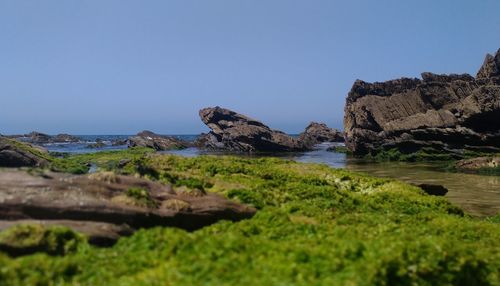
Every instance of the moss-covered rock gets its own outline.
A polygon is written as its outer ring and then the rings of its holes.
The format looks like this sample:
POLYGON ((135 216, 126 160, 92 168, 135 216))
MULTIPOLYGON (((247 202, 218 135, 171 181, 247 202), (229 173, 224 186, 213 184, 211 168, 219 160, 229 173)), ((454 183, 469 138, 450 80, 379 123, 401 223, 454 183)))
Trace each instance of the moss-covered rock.
MULTIPOLYGON (((472 218, 443 198, 426 195, 420 188, 397 181, 377 178, 319 165, 304 164, 272 158, 252 159, 229 157, 212 157, 184 158, 168 155, 149 155, 133 161, 126 171, 155 180, 190 182, 202 185, 207 193, 215 192, 239 201, 254 205, 259 210, 253 218, 235 223, 222 221, 193 232, 189 232, 173 228, 156 228, 139 231, 129 238, 124 238, 111 248, 91 248, 61 257, 23 256, 15 259, 0 255, 0 280, 6 285, 45 284, 116 285, 339 285, 498 285, 500 264, 500 224, 496 217, 484 219, 472 218)), ((180 202, 172 202, 170 207, 188 207, 180 202)), ((98 154, 92 160, 99 161, 98 154)))
POLYGON ((64 255, 75 252, 80 244, 85 243, 85 238, 66 227, 54 226, 47 227, 39 224, 20 224, 12 227, 4 231, 0 232, 0 250, 14 256, 24 255, 37 252, 43 252, 52 255, 64 255))

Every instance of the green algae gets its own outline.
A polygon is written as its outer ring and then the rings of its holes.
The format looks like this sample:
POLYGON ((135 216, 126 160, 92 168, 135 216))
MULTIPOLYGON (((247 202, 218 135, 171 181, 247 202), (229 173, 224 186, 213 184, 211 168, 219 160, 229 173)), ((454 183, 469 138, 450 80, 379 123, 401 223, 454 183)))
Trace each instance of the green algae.
POLYGON ((482 219, 472 218, 443 198, 426 195, 421 189, 395 180, 381 179, 315 164, 304 164, 272 158, 248 159, 243 158, 206 156, 190 158, 142 153, 131 159, 129 151, 97 154, 84 158, 66 158, 83 163, 93 162, 103 168, 110 167, 117 173, 132 174, 188 187, 201 187, 208 192, 215 192, 259 209, 253 218, 235 223, 223 221, 193 232, 161 227, 140 230, 129 238, 123 238, 111 248, 79 247, 77 251, 63 256, 49 256, 43 253, 15 258, 0 254, 0 285, 52 285, 56 284, 101 285, 366 285, 498 285, 500 264, 500 225, 497 217, 482 219), (132 161, 121 167, 109 163, 126 157, 132 161))
POLYGON ((37 224, 22 224, 11 227, 4 231, 0 232, 0 250, 15 256, 38 252, 42 252, 51 255, 64 255, 75 252, 79 245, 84 243, 85 241, 84 237, 65 227, 57 226, 52 226, 48 227, 37 224))

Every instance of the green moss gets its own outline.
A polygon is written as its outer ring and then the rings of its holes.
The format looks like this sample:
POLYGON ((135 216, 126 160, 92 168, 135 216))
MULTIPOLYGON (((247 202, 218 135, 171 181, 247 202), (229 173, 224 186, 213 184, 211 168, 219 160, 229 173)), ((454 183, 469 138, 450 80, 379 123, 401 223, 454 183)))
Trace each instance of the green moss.
POLYGON ((137 205, 144 206, 151 208, 156 208, 159 206, 158 205, 156 201, 152 199, 148 190, 147 189, 139 188, 129 188, 126 192, 126 196, 134 200, 134 201, 137 205))
MULTIPOLYGON (((115 170, 120 166, 120 161, 125 160, 132 162, 132 161, 141 159, 147 155, 154 152, 154 150, 147 148, 132 148, 122 151, 106 151, 86 154, 66 155, 58 157, 51 157, 51 170, 76 174, 83 174, 88 172, 89 168, 89 164, 95 164, 100 169, 106 171, 115 170)), ((131 173, 135 172, 135 164, 128 163, 122 166, 122 173, 131 173)))
POLYGON ((52 255, 64 255, 75 252, 78 246, 86 241, 81 235, 80 235, 67 228, 56 226, 47 227, 37 224, 23 224, 14 226, 4 231, 0 232, 0 251, 4 251, 14 256, 38 252, 43 252, 52 255))
MULTIPOLYGON (((425 195, 421 189, 398 181, 377 178, 319 165, 299 163, 271 158, 255 159, 204 156, 196 158, 184 158, 168 155, 149 155, 132 162, 129 171, 156 180, 170 180, 202 184, 207 192, 215 192, 241 202, 251 204, 260 209, 253 218, 235 223, 222 221, 194 232, 188 232, 173 228, 157 228, 140 230, 131 237, 122 239, 111 248, 87 248, 62 257, 43 257, 32 255, 15 258, 0 255, 0 281, 5 285, 49 284, 88 285, 330 285, 498 285, 500 264, 500 225, 497 218, 479 219, 470 217, 443 198, 425 195)), ((96 155, 95 161, 103 159, 96 155)))

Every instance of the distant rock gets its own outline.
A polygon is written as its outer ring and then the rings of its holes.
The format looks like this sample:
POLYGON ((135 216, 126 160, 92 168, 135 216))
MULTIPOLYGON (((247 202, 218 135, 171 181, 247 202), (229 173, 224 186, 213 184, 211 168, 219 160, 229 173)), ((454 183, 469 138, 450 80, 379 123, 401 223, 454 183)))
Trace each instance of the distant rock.
POLYGON ((31 132, 31 133, 23 135, 13 135, 7 136, 8 138, 17 139, 27 142, 40 145, 52 143, 72 143, 79 142, 80 138, 72 135, 66 134, 60 134, 53 136, 35 131, 31 132))
POLYGON ((27 133, 28 140, 30 143, 37 144, 46 144, 51 142, 51 136, 46 134, 34 131, 28 134, 27 133))
POLYGON ((178 190, 170 185, 166 185, 135 177, 117 175, 111 172, 77 175, 47 172, 41 175, 33 175, 23 171, 13 170, 0 170, 0 197, 2 201, 0 208, 0 230, 16 224, 29 223, 48 225, 63 225, 87 235, 91 243, 102 245, 110 245, 121 236, 130 234, 137 229, 158 226, 170 226, 190 230, 195 230, 221 220, 236 221, 252 217, 257 210, 229 200, 218 194, 199 192, 187 192, 185 188, 178 190))
POLYGON ((95 143, 88 144, 86 147, 86 148, 91 149, 99 149, 105 147, 106 145, 102 139, 98 138, 97 138, 95 142, 95 143))
POLYGON ((422 79, 403 78, 379 83, 369 83, 359 80, 355 82, 346 100, 344 123, 346 146, 355 154, 367 154, 395 148, 404 153, 412 153, 424 148, 431 148, 441 152, 453 152, 464 149, 486 152, 500 152, 500 49, 495 56, 488 55, 476 78, 466 74, 439 75, 430 73, 422 73, 422 79))
POLYGON ((58 135, 51 137, 50 140, 51 143, 73 143, 81 141, 79 140, 81 139, 77 137, 72 135, 66 134, 58 134, 58 135))
POLYGON ((203 137, 204 143, 204 149, 221 150, 243 152, 275 152, 302 151, 307 149, 302 142, 280 131, 272 130, 261 122, 230 110, 218 107, 212 108, 203 108, 199 113, 201 119, 211 130, 208 134, 203 137))
POLYGON ((128 147, 145 147, 152 148, 158 151, 163 151, 177 149, 183 149, 188 147, 189 143, 170 136, 164 136, 156 134, 150 131, 142 131, 135 136, 128 138, 128 147))
POLYGON ((32 146, 28 144, 19 142, 13 139, 6 138, 4 137, 0 137, 0 167, 41 167, 46 166, 50 163, 45 158, 46 150, 38 147, 32 146))
POLYGON ((306 128, 304 132, 299 135, 299 141, 303 142, 305 146, 311 147, 317 144, 325 142, 344 142, 343 133, 336 129, 330 128, 324 123, 311 122, 306 128))

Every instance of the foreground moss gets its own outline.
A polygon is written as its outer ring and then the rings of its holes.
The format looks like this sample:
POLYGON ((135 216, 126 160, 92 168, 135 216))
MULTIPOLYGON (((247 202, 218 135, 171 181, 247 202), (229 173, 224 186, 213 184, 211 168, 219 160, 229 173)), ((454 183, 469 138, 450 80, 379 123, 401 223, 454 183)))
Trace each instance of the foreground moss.
POLYGON ((86 245, 64 256, 49 256, 43 253, 15 258, 0 254, 0 285, 42 285, 65 284, 94 285, 304 285, 498 285, 500 264, 500 225, 497 217, 481 220, 469 217, 445 199, 426 195, 418 188, 394 180, 379 179, 319 165, 304 164, 271 158, 253 159, 226 157, 183 158, 166 155, 141 154, 121 166, 107 164, 129 154, 125 152, 94 154, 92 160, 117 172, 138 175, 180 186, 196 187, 203 191, 214 192, 257 207, 259 211, 254 218, 236 223, 223 221, 194 232, 189 232, 172 228, 158 228, 141 230, 129 238, 121 239, 114 247, 102 249, 86 245))

